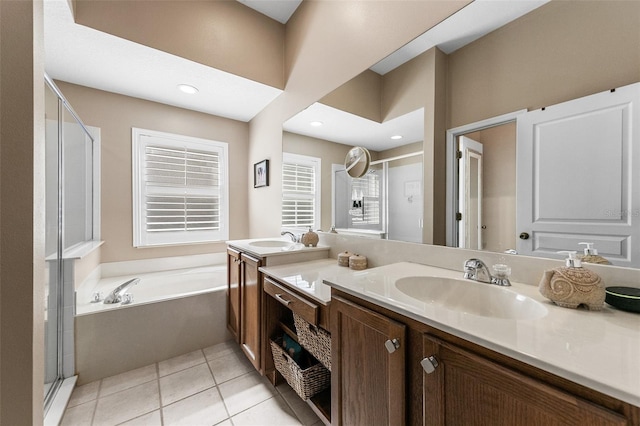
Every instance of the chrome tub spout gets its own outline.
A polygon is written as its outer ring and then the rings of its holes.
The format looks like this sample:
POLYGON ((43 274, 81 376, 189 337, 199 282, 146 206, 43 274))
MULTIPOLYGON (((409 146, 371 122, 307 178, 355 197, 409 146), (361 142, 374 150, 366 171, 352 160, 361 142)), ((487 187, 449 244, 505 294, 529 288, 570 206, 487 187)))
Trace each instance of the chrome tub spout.
POLYGON ((137 284, 141 280, 138 278, 134 278, 122 284, 117 287, 106 296, 103 302, 105 304, 113 304, 122 302, 122 297, 127 291, 131 287, 137 284))

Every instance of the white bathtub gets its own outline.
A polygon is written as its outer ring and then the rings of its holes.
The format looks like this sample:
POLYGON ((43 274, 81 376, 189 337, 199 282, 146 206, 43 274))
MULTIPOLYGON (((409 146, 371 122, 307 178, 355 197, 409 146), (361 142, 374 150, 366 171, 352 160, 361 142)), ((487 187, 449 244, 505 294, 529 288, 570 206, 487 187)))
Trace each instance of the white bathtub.
POLYGON ((99 312, 105 310, 134 307, 138 305, 190 296, 208 292, 224 290, 226 286, 226 266, 222 265, 210 266, 165 271, 103 278, 93 285, 78 290, 76 298, 76 316, 99 312), (101 302, 92 302, 93 293, 99 292, 103 298, 119 285, 134 278, 141 279, 136 285, 129 287, 128 292, 133 295, 133 302, 129 304, 105 304, 101 302))
POLYGON ((86 283, 77 291, 75 324, 76 344, 76 368, 79 385, 138 368, 228 340, 230 336, 226 327, 226 265, 219 265, 103 278, 92 284, 86 283), (99 291, 105 296, 116 287, 133 278, 140 278, 139 283, 129 289, 129 293, 133 295, 133 302, 129 304, 115 304, 91 303, 92 294, 99 291))

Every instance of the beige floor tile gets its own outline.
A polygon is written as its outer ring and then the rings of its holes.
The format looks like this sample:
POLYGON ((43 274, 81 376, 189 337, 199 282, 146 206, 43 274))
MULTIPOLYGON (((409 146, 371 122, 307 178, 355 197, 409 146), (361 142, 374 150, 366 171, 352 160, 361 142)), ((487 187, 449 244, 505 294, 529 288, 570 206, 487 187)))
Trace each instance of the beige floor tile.
POLYGON ((157 379, 157 373, 156 364, 146 366, 103 379, 100 389, 99 396, 101 398, 132 387, 157 379))
POLYGON ((308 426, 315 425, 320 419, 311 408, 306 401, 302 400, 294 390, 287 384, 279 385, 277 389, 303 425, 308 426))
POLYGON ((239 345, 233 340, 229 340, 219 344, 203 349, 204 354, 207 360, 211 360, 219 357, 234 353, 241 353, 239 345))
POLYGON ((223 403, 217 388, 214 387, 164 407, 163 412, 164 426, 203 425, 212 425, 221 422, 229 417, 226 409, 223 403))
POLYGON ((177 401, 200 392, 204 390, 216 386, 207 364, 205 363, 160 378, 160 387, 161 391, 162 405, 165 406, 177 401))
POLYGON ((257 425, 264 426, 275 426, 302 425, 281 396, 278 395, 248 409, 232 417, 233 426, 253 426, 257 425))
POLYGON ((217 384, 220 384, 255 370, 255 369, 246 357, 241 351, 224 355, 220 357, 217 357, 208 361, 217 384))
POLYGON ((96 401, 94 400, 77 405, 73 407, 67 408, 61 421, 60 426, 70 426, 91 425, 92 420, 94 413, 96 405, 96 401))
POLYGON ((98 399, 94 421, 94 426, 105 425, 112 425, 117 424, 134 419, 144 414, 149 413, 160 408, 158 388, 158 384, 155 380, 103 397, 98 399))
POLYGON ((68 408, 76 406, 84 403, 90 401, 97 399, 100 382, 98 379, 98 381, 92 382, 82 386, 76 387, 73 391, 70 399, 67 405, 68 408))
POLYGON ((164 361, 158 363, 160 378, 167 375, 207 362, 202 351, 202 350, 198 350, 164 361))
POLYGON ((275 388, 264 378, 254 371, 219 385, 218 387, 228 411, 232 416, 272 397, 278 394, 275 388))
POLYGON ((226 420, 222 422, 215 425, 216 426, 234 426, 231 421, 232 420, 226 420))
POLYGON ((162 420, 160 410, 157 410, 152 412, 120 424, 119 426, 162 426, 162 420))

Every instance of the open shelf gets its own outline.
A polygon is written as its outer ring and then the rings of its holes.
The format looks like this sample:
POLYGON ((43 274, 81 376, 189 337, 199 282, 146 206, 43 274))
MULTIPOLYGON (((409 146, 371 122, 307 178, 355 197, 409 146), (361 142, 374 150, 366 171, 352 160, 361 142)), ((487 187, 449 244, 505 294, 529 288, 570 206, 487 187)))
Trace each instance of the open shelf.
POLYGON ((297 343, 299 343, 298 340, 297 334, 295 333, 295 329, 293 323, 289 324, 286 323, 281 321, 279 324, 283 332, 284 332, 290 337, 297 343))
POLYGON ((331 389, 330 387, 310 398, 307 402, 312 409, 321 420, 327 425, 331 425, 331 389))

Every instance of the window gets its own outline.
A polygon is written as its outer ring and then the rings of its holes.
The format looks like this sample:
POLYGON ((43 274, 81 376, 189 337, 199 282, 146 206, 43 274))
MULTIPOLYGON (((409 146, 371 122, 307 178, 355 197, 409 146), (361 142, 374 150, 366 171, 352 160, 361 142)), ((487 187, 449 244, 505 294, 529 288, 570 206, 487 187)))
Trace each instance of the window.
POLYGON ((228 166, 227 143, 220 142, 133 128, 132 132, 133 158, 133 173, 134 247, 210 242, 228 239, 228 166))
POLYGON ((282 228, 320 228, 320 195, 321 191, 320 178, 321 159, 314 157, 287 153, 283 153, 283 190, 282 213, 282 228))
POLYGON ((380 217, 380 178, 379 173, 371 172, 361 178, 354 178, 351 180, 352 196, 352 201, 356 202, 350 211, 353 226, 360 226, 364 227, 377 226, 381 224, 380 217))

